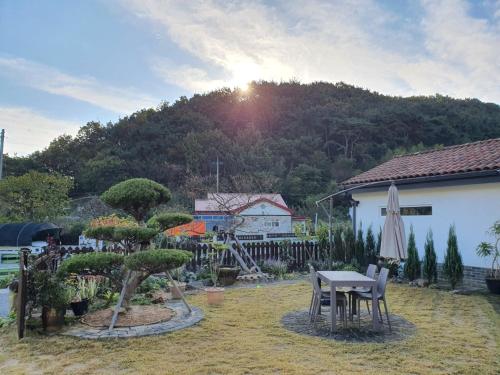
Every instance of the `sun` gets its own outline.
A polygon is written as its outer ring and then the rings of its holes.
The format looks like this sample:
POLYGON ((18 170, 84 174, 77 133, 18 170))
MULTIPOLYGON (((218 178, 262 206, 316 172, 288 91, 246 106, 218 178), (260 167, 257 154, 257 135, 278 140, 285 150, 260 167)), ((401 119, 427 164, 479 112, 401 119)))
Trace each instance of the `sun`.
POLYGON ((257 80, 260 74, 260 67, 256 64, 252 62, 248 62, 244 63, 236 64, 233 69, 232 79, 231 81, 233 86, 236 87, 243 92, 246 92, 250 89, 252 81, 257 80))

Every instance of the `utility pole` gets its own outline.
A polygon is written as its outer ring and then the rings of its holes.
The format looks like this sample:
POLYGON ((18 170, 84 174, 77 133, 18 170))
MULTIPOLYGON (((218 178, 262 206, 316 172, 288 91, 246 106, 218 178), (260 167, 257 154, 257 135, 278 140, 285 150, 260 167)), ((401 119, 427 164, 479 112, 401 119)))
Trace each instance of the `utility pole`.
POLYGON ((2 129, 0 133, 0 180, 2 179, 3 173, 3 155, 4 145, 5 133, 5 129, 2 129))

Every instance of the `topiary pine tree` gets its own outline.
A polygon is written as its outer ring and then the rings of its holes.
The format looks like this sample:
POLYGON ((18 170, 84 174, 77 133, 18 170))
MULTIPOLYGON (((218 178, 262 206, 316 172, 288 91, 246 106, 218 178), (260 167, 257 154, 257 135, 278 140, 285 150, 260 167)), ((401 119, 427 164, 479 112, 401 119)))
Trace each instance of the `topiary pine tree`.
POLYGON ((429 285, 437 282, 437 257, 435 252, 433 238, 433 234, 431 229, 429 229, 424 247, 424 251, 425 253, 423 261, 423 274, 429 285))
POLYGON ((417 248, 416 247, 415 236, 412 225, 410 228, 410 233, 408 241, 408 258, 405 263, 404 268, 404 273, 407 278, 412 281, 420 277, 421 268, 420 267, 420 262, 417 248))
POLYGON ((450 282, 452 289, 455 289, 456 285, 463 279, 463 265, 461 255, 458 248, 457 238, 455 228, 453 224, 449 230, 449 234, 447 244, 447 249, 444 262, 443 268, 443 272, 446 277, 450 282))

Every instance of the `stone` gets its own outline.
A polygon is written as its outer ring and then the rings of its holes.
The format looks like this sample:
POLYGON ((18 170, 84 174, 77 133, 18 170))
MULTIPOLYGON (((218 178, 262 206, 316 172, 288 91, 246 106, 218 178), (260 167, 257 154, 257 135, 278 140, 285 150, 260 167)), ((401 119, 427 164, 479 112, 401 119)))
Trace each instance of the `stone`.
POLYGON ((429 286, 429 284, 427 280, 420 278, 416 280, 417 285, 420 287, 425 287, 429 286))
POLYGON ((167 300, 167 295, 165 292, 161 291, 155 291, 151 293, 150 297, 153 304, 164 304, 167 300))

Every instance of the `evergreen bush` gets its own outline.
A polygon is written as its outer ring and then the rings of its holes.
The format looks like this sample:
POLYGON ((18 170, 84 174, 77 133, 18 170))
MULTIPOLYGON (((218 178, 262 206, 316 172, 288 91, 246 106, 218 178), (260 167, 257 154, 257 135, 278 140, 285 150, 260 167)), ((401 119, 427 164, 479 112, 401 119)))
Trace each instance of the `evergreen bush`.
POLYGON ((405 263, 404 268, 404 275, 411 281, 412 281, 420 277, 421 270, 419 257, 417 248, 416 247, 415 236, 412 225, 410 228, 410 233, 408 241, 408 258, 405 263))
POLYGON ((431 229, 429 229, 424 247, 425 253, 423 261, 423 274, 425 278, 429 284, 436 283, 437 281, 437 257, 435 252, 433 238, 433 234, 431 229))
POLYGON ((449 234, 447 244, 447 249, 444 262, 443 268, 443 272, 446 277, 449 281, 453 290, 456 286, 463 278, 463 265, 461 255, 458 248, 456 232, 453 224, 449 230, 449 234))
POLYGON ((367 231, 366 237, 365 248, 365 263, 364 265, 372 264, 376 264, 377 260, 376 245, 375 238, 372 229, 371 225, 367 231))
POLYGON ((363 235, 363 231, 360 223, 360 226, 357 232, 357 235, 355 243, 355 258, 358 264, 363 265, 366 263, 365 258, 365 245, 363 235))

